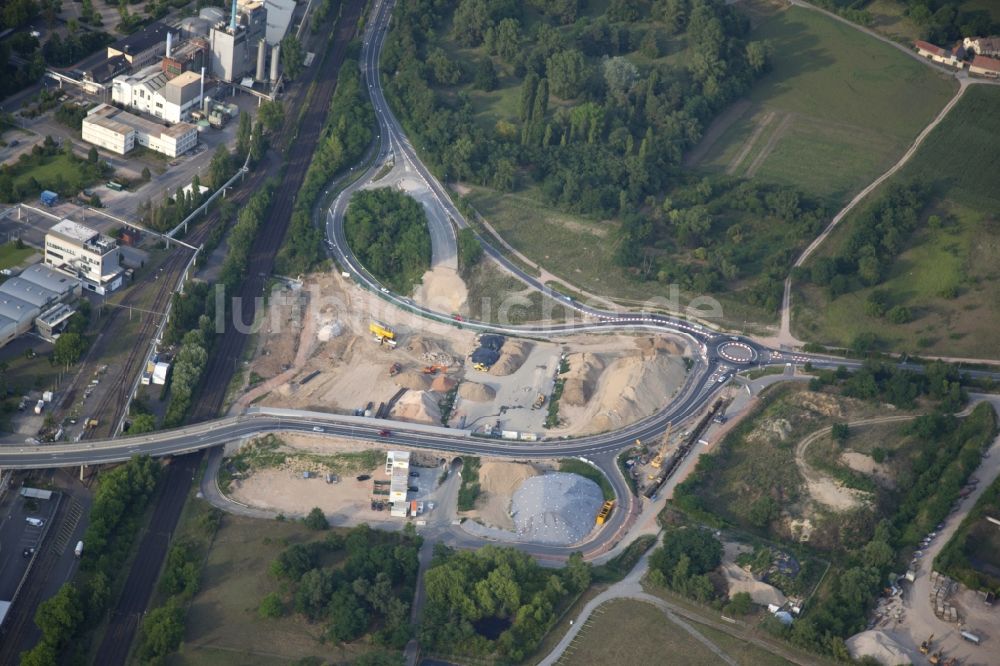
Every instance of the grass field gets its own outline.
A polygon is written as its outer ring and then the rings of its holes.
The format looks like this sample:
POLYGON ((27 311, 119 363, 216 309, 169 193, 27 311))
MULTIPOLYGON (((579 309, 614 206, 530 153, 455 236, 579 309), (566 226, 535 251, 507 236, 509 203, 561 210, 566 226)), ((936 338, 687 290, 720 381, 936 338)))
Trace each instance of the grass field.
POLYGON ((610 664, 670 663, 665 655, 684 655, 684 663, 692 666, 703 665, 707 666, 719 663, 718 657, 683 628, 669 620, 661 610, 648 603, 628 600, 613 600, 599 606, 558 663, 564 666, 602 666, 610 664))
MULTIPOLYGON (((901 179, 919 178, 931 186, 935 195, 924 220, 935 214, 941 223, 925 225, 908 240, 909 247, 895 261, 885 282, 875 288, 888 292, 891 304, 907 305, 914 316, 910 322, 901 326, 865 314, 863 304, 872 289, 854 292, 830 301, 824 291, 805 285, 796 285, 793 329, 800 338, 837 345, 847 345, 858 333, 875 332, 883 348, 962 357, 1000 358, 1000 336, 994 334, 1000 324, 1000 247, 1000 193, 995 176, 1000 169, 1000 113, 1000 90, 992 86, 973 86, 896 178, 901 179)), ((832 235, 817 256, 834 256, 861 216, 853 215, 832 235)))
POLYGON ((769 40, 774 50, 773 69, 752 88, 749 108, 717 137, 700 165, 706 169, 796 186, 810 194, 839 202, 847 199, 891 165, 956 90, 956 83, 855 29, 810 9, 794 7, 762 12, 762 20, 754 26, 750 39, 769 40))
POLYGON ((471 318, 481 321, 515 325, 530 322, 565 321, 567 313, 566 309, 556 301, 543 295, 539 291, 527 289, 525 284, 502 270, 493 262, 485 258, 472 268, 465 280, 468 291, 467 301, 471 318))
POLYGON ((38 251, 29 247, 18 248, 15 243, 10 242, 0 246, 0 269, 5 269, 14 267, 19 265, 29 257, 38 251))
POLYGON ((225 514, 203 569, 201 589, 192 601, 188 614, 184 642, 180 652, 167 661, 172 666, 265 666, 287 664, 310 657, 318 658, 318 663, 348 663, 368 649, 363 645, 342 645, 319 642, 322 625, 310 625, 305 619, 288 616, 276 619, 261 619, 256 612, 261 600, 266 595, 279 590, 280 583, 267 572, 270 562, 290 543, 298 543, 318 538, 317 534, 296 523, 258 520, 225 514))

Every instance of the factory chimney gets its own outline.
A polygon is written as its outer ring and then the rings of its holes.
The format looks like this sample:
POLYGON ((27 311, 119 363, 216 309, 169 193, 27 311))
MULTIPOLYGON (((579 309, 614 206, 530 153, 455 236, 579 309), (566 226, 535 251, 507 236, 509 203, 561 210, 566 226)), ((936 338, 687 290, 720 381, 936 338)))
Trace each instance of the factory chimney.
POLYGON ((272 57, 270 71, 270 79, 272 83, 277 81, 279 68, 280 54, 280 44, 275 44, 272 49, 272 57))
POLYGON ((256 80, 262 82, 266 80, 266 71, 265 67, 266 51, 266 43, 264 39, 260 39, 258 46, 256 72, 256 80))
POLYGON ((233 32, 235 32, 237 24, 237 0, 231 0, 231 7, 230 30, 233 32))
POLYGON ((201 67, 200 88, 200 97, 203 101, 204 97, 205 77, 205 66, 201 67))
POLYGON ((170 59, 172 47, 172 35, 168 30, 166 37, 166 51, 165 56, 170 59))

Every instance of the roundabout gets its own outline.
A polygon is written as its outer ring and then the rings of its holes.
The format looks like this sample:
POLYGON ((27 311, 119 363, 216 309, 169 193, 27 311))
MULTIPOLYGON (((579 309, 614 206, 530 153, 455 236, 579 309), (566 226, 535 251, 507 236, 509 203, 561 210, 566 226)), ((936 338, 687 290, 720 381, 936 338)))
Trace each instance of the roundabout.
POLYGON ((750 345, 745 342, 729 340, 719 344, 716 350, 720 358, 737 365, 747 365, 755 362, 758 358, 758 352, 750 345))

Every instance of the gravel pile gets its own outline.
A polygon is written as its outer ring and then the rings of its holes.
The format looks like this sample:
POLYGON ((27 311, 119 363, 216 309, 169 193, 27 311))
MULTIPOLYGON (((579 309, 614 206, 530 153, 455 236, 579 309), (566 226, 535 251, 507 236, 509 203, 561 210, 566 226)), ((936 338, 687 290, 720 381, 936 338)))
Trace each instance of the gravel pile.
POLYGON ((537 543, 556 545, 568 545, 581 541, 595 526, 595 518, 603 503, 603 493, 595 482, 575 474, 556 472, 526 479, 513 495, 511 509, 516 532, 521 539, 537 543))

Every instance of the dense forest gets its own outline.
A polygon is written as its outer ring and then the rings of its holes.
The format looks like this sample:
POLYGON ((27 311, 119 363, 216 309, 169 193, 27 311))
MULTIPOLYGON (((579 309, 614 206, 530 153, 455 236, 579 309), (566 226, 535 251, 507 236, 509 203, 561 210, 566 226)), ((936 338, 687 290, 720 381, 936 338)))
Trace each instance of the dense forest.
POLYGON ((420 204, 405 194, 389 188, 371 190, 362 190, 353 195, 345 216, 344 228, 348 242, 361 262, 369 272, 398 293, 410 293, 431 265, 431 242, 425 214, 420 204))
POLYGON ((530 655, 555 621, 561 603, 586 589, 591 581, 591 568, 577 552, 572 555, 562 570, 543 569, 530 556, 515 549, 489 545, 474 551, 454 551, 440 544, 435 549, 435 557, 425 576, 426 602, 421 629, 420 642, 423 647, 443 654, 477 656, 498 655, 506 661, 520 661, 530 655))
POLYGON ((577 1, 516 3, 508 0, 415 0, 399 5, 381 63, 388 94, 408 131, 415 136, 425 159, 444 179, 465 181, 502 191, 529 190, 549 205, 571 213, 616 221, 615 261, 638 280, 675 283, 690 291, 742 290, 748 303, 774 311, 780 302, 781 286, 798 247, 821 229, 827 211, 792 188, 760 185, 726 177, 694 178, 681 167, 682 155, 699 141, 708 123, 731 102, 744 94, 768 66, 768 45, 745 40, 749 25, 745 16, 718 0, 615 0, 600 16, 584 15, 577 1), (470 92, 492 89, 517 85, 516 118, 478 116, 470 92), (459 58, 439 45, 462 50, 459 58))
POLYGON ((287 595, 271 594, 263 599, 259 612, 262 617, 276 617, 285 613, 288 606, 311 622, 324 622, 326 638, 338 642, 354 641, 368 634, 376 645, 401 649, 411 637, 410 605, 415 589, 418 567, 418 553, 422 540, 409 522, 401 533, 375 531, 364 523, 345 533, 331 533, 324 540, 290 545, 272 563, 270 573, 289 584, 287 595))

